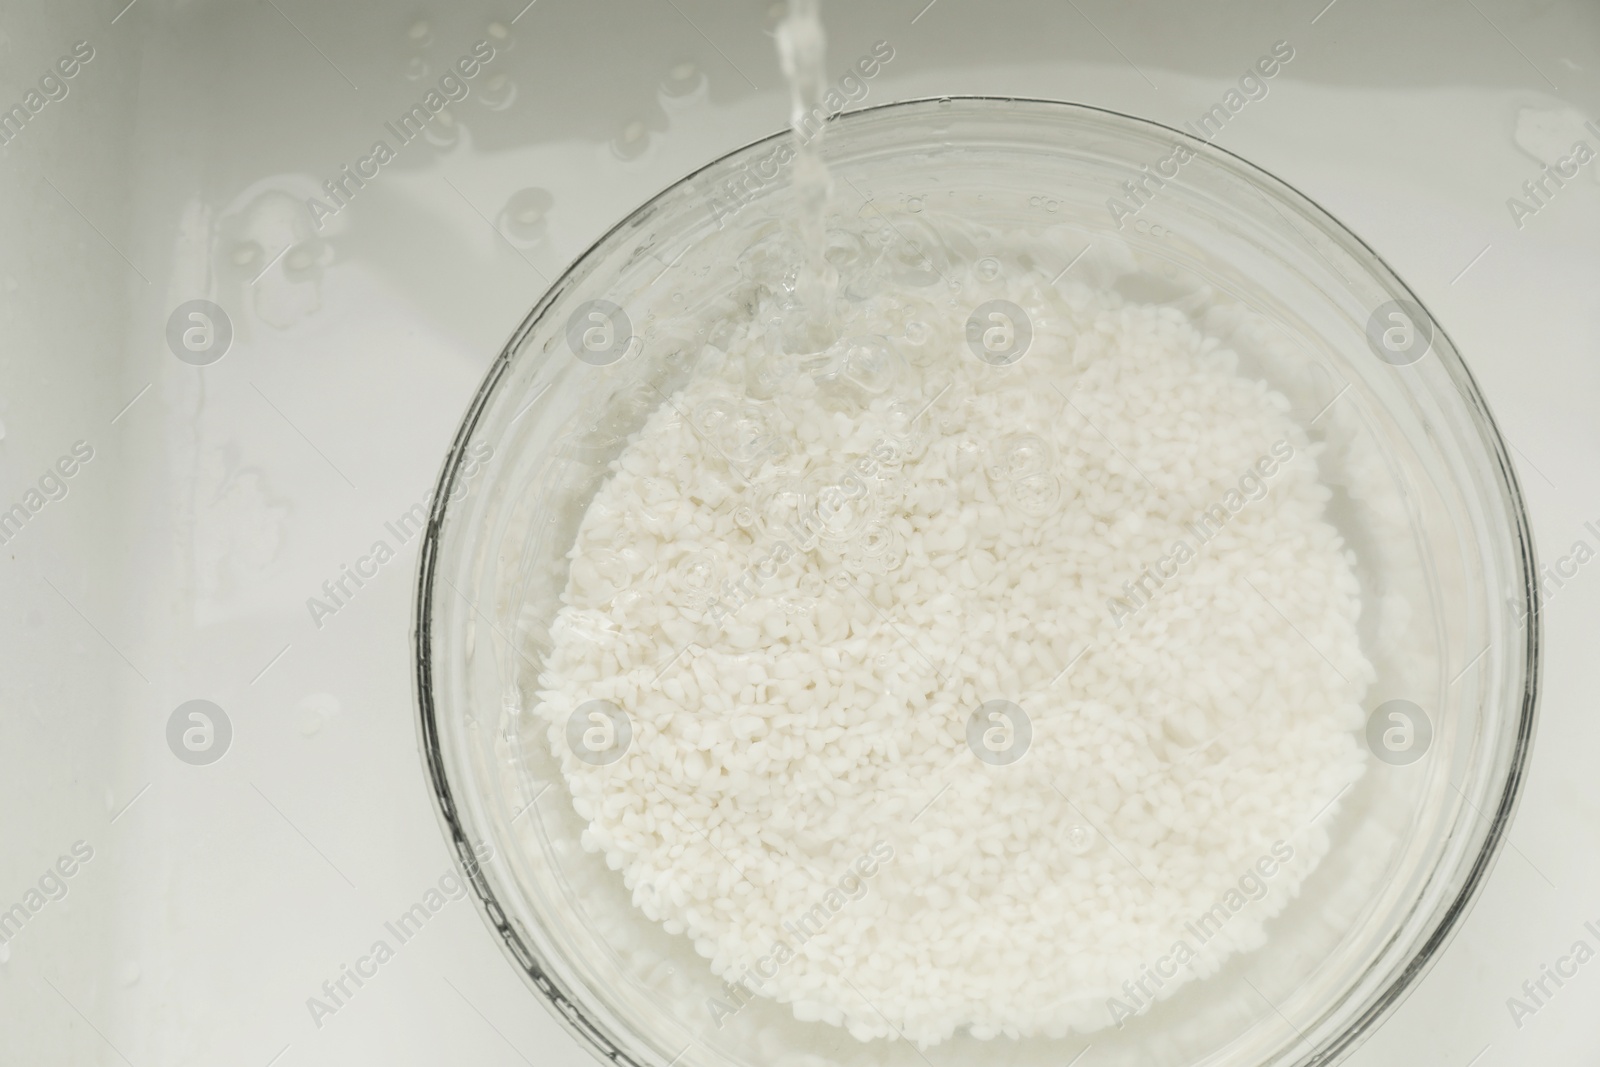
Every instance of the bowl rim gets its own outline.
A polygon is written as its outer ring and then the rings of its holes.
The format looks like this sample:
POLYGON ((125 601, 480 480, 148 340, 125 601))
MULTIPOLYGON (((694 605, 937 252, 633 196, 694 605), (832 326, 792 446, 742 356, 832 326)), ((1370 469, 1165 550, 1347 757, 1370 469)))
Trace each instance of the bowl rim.
MULTIPOLYGON (((1158 121, 1108 108, 1066 100, 995 94, 957 94, 907 98, 839 112, 829 117, 829 125, 887 111, 935 104, 1039 105, 1041 111, 1061 108, 1099 118, 1125 120, 1220 155, 1263 181, 1264 187, 1314 218, 1319 216, 1360 247, 1383 281, 1416 302, 1447 346, 1461 401, 1479 427, 1510 513, 1509 548, 1520 570, 1526 607, 1522 648, 1523 688, 1505 776, 1492 811, 1478 813, 1490 822, 1482 846, 1462 877, 1460 888, 1403 968, 1331 1039, 1307 1053, 1300 1065, 1339 1063, 1385 1022, 1432 968, 1455 935, 1503 850, 1528 772, 1536 723, 1542 661, 1542 612, 1537 559, 1525 497, 1504 438, 1475 377, 1442 325, 1393 267, 1350 226, 1290 182, 1233 151, 1158 121)), ((547 311, 573 283, 581 266, 599 249, 650 214, 657 204, 688 182, 759 146, 776 144, 791 135, 786 128, 733 148, 673 181, 617 221, 573 259, 543 293, 504 344, 469 403, 449 447, 433 491, 417 565, 412 634, 417 736, 436 816, 453 849, 455 865, 472 890, 478 911, 499 936, 502 950, 546 1001, 554 1016, 595 1056, 610 1063, 646 1067, 613 1040, 551 976, 512 924, 478 862, 454 793, 441 742, 439 710, 433 683, 434 638, 432 620, 443 525, 473 435, 522 344, 547 311)))

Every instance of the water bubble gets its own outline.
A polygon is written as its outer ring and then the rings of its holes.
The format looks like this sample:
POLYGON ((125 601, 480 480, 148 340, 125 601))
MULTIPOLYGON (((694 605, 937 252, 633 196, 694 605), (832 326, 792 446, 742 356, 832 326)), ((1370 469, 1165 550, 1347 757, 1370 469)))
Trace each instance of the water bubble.
POLYGON ((918 196, 913 196, 908 199, 906 203, 907 210, 913 213, 918 213, 922 211, 924 207, 924 201, 922 197, 918 196))
POLYGON ((1002 268, 999 260, 991 256, 987 256, 978 260, 975 266, 977 275, 985 281, 994 281, 1000 276, 1002 268))
POLYGON ((848 338, 836 343, 841 358, 840 371, 843 377, 870 395, 877 396, 889 391, 901 377, 901 360, 888 346, 884 338, 872 336, 848 338))
POLYGON ((811 505, 810 526, 818 535, 833 541, 847 541, 857 536, 875 511, 870 485, 852 468, 825 468, 814 473, 807 479, 805 496, 811 505))
POLYGON ((775 344, 780 332, 775 330, 768 335, 771 347, 747 357, 746 368, 746 389, 749 395, 758 399, 771 399, 787 389, 797 374, 796 361, 775 344))
POLYGON ((693 608, 709 606, 716 601, 715 591, 721 580, 721 570, 716 559, 710 552, 702 551, 686 557, 678 563, 675 569, 676 586, 683 595, 682 600, 693 608))
POLYGON ((1036 434, 1024 433, 1011 435, 1000 442, 994 451, 995 461, 989 472, 993 481, 1008 482, 1051 471, 1054 463, 1053 449, 1048 441, 1036 434))
POLYGON ((941 272, 948 260, 940 235, 922 219, 904 215, 895 220, 892 228, 885 226, 887 235, 884 250, 884 263, 895 282, 910 287, 928 286, 945 280, 941 272))
POLYGON ((798 538, 803 543, 797 547, 804 548, 814 535, 810 527, 814 525, 808 492, 802 482, 786 480, 770 488, 759 503, 757 515, 762 533, 770 537, 790 539, 798 538))
POLYGON ((1090 827, 1080 824, 1075 824, 1067 829, 1064 842, 1068 851, 1076 855, 1083 855, 1093 848, 1096 838, 1096 834, 1090 827))
POLYGON ((844 557, 846 565, 856 571, 877 574, 886 574, 898 569, 904 563, 905 555, 903 541, 889 525, 873 520, 867 524, 848 546, 844 557))
POLYGON ((733 464, 741 466, 752 464, 768 456, 788 452, 772 432, 760 410, 745 401, 714 400, 705 401, 696 409, 695 422, 721 454, 733 464))
POLYGON ((419 19, 412 24, 407 31, 408 42, 417 47, 427 47, 433 43, 434 37, 430 24, 425 20, 419 19))
POLYGON ((870 258, 869 248, 860 235, 843 229, 834 229, 827 232, 824 257, 828 263, 844 274, 858 268, 870 258))
POLYGON ((737 257, 736 266, 741 276, 749 281, 769 284, 782 275, 787 264, 792 260, 793 256, 785 235, 780 232, 774 232, 755 241, 737 257))

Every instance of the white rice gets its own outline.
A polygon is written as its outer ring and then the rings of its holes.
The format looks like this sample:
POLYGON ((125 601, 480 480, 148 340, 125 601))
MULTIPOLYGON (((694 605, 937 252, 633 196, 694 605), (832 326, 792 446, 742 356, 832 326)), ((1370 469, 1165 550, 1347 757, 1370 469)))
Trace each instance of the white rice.
POLYGON ((845 1026, 860 1039, 899 1035, 927 1046, 963 1028, 976 1036, 1062 1034, 1117 1023, 1262 940, 1262 924, 1287 903, 1327 846, 1307 825, 1363 768, 1361 700, 1373 673, 1358 643, 1359 594, 1349 553, 1326 520, 1313 447, 1279 395, 1238 373, 1234 357, 1180 315, 988 260, 946 288, 881 294, 857 308, 851 332, 876 341, 840 346, 832 361, 772 383, 767 308, 724 331, 725 348, 706 348, 693 381, 652 414, 613 466, 583 520, 538 695, 589 848, 603 852, 645 915, 688 937, 728 986, 707 1007, 706 1026, 718 1026, 755 994, 791 1004, 796 1016, 845 1026), (962 332, 975 305, 998 297, 1027 308, 1035 338, 1019 363, 997 368, 975 357, 962 332), (621 708, 628 748, 613 763, 581 759, 569 739, 574 711, 603 743, 617 729, 587 715, 594 700, 621 708), (1027 725, 985 718, 979 731, 1002 749, 1032 731, 1020 760, 980 759, 968 740, 972 713, 987 701, 1013 701, 1027 725))

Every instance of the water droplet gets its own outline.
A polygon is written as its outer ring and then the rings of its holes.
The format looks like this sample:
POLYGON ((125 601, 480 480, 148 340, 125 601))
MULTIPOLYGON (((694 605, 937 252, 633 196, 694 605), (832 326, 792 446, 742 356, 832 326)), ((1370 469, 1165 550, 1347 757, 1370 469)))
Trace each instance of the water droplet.
POLYGON ((536 187, 528 187, 511 194, 500 214, 500 228, 515 240, 530 243, 543 239, 547 231, 547 215, 553 204, 553 196, 546 190, 536 187))
POLYGON ((434 121, 426 125, 423 130, 425 139, 435 148, 446 149, 457 143, 460 135, 460 127, 449 108, 443 108, 435 117, 434 121))
POLYGON ((426 47, 433 43, 433 34, 430 24, 425 20, 419 19, 411 25, 407 32, 407 37, 412 44, 421 47, 426 47))
POLYGON ((672 97, 681 97, 693 94, 705 81, 705 77, 694 62, 684 62, 675 65, 668 71, 660 86, 662 93, 672 97))
POLYGON ((910 197, 906 204, 907 210, 913 213, 917 213, 922 211, 924 207, 923 197, 917 196, 910 197))
POLYGON ((285 264, 289 269, 297 271, 304 271, 310 268, 315 262, 314 253, 309 249, 302 245, 291 250, 286 257, 285 264))
POLYGON ((506 73, 501 72, 491 75, 482 85, 478 98, 482 104, 495 111, 505 110, 514 102, 517 92, 517 85, 506 73))
POLYGON ((406 77, 410 80, 416 82, 427 80, 431 75, 431 68, 428 62, 421 56, 411 56, 407 62, 406 77))
POLYGON ((497 50, 503 51, 508 49, 510 44, 511 32, 508 25, 499 21, 491 21, 486 28, 486 33, 497 44, 497 50))
POLYGON ((631 160, 643 155, 650 143, 649 132, 643 122, 635 120, 625 125, 611 141, 611 146, 614 153, 623 159, 631 160))
POLYGON ((1066 831, 1065 843, 1068 850, 1076 855, 1083 855, 1093 848, 1096 836, 1094 831, 1090 828, 1080 824, 1075 824, 1066 831))
POLYGON ((978 275, 986 281, 992 281, 998 278, 1001 272, 1001 265, 998 259, 991 256, 986 256, 977 261, 976 268, 978 275))
POLYGON ((262 249, 259 243, 254 241, 242 241, 235 245, 231 257, 234 264, 242 266, 255 262, 262 253, 262 249))

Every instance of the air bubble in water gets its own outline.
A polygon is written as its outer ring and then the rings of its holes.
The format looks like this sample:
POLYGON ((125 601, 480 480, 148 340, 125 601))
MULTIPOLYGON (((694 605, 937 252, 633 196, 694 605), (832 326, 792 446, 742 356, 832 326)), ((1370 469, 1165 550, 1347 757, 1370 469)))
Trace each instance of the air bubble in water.
POLYGON ((842 355, 841 370, 843 377, 871 395, 880 395, 893 387, 900 378, 900 360, 880 336, 847 338, 836 345, 842 355))

